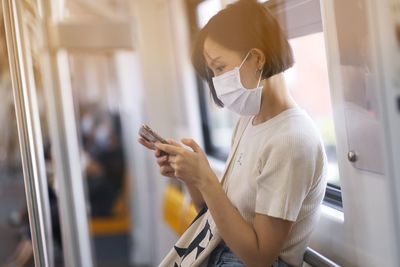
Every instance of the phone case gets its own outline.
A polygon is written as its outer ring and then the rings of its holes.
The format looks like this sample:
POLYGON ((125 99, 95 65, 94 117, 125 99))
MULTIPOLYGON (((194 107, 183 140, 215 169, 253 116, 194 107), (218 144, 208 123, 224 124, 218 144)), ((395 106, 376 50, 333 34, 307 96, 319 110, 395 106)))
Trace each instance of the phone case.
POLYGON ((139 135, 146 140, 150 142, 154 143, 158 141, 165 144, 168 144, 168 142, 152 130, 148 125, 144 124, 143 124, 139 130, 139 135))

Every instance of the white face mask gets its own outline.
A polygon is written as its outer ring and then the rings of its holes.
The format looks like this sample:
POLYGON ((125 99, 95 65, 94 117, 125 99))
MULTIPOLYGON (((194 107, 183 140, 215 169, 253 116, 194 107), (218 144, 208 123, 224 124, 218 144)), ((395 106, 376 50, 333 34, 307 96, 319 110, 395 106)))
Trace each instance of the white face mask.
POLYGON ((221 100, 225 107, 239 114, 244 116, 249 115, 256 115, 259 113, 261 105, 261 99, 263 86, 260 86, 262 72, 260 73, 260 77, 256 88, 252 89, 246 89, 242 84, 240 78, 240 69, 248 57, 250 52, 248 53, 242 62, 239 67, 236 67, 232 70, 224 73, 218 76, 212 78, 213 84, 216 91, 217 97, 221 100))

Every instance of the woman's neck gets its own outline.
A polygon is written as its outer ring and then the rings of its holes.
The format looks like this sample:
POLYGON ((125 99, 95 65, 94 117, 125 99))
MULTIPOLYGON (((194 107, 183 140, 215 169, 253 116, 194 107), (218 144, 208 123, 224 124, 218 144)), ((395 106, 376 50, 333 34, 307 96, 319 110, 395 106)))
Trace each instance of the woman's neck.
POLYGON ((255 125, 262 123, 274 117, 285 110, 292 108, 297 106, 296 102, 294 101, 286 87, 283 75, 283 73, 271 77, 265 81, 262 95, 260 111, 254 118, 253 123, 255 125))

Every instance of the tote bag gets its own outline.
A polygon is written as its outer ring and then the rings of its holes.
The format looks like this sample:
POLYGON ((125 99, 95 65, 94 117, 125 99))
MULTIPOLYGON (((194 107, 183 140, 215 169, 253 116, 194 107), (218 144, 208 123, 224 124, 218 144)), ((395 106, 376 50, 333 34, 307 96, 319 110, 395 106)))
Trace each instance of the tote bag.
MULTIPOLYGON (((217 246, 221 242, 221 238, 210 212, 206 206, 199 212, 199 213, 187 230, 182 235, 170 251, 159 265, 159 267, 207 267, 208 259, 211 253, 217 246)), ((239 118, 237 132, 235 136, 231 152, 228 158, 226 166, 223 175, 221 179, 221 183, 224 183, 226 172, 230 165, 244 131, 251 118, 249 117, 239 118)))

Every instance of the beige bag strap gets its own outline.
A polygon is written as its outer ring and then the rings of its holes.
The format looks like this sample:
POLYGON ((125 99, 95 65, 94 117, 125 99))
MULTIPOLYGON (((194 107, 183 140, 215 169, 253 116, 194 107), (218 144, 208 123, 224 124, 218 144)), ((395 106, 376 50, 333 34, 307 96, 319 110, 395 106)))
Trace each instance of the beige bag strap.
POLYGON ((222 176, 221 181, 220 183, 223 184, 226 177, 227 170, 228 170, 231 164, 233 157, 235 154, 239 144, 244 132, 247 127, 248 123, 250 122, 252 117, 248 116, 250 117, 244 117, 242 122, 239 124, 237 132, 235 137, 236 137, 232 146, 231 152, 226 162, 225 169, 222 176))

